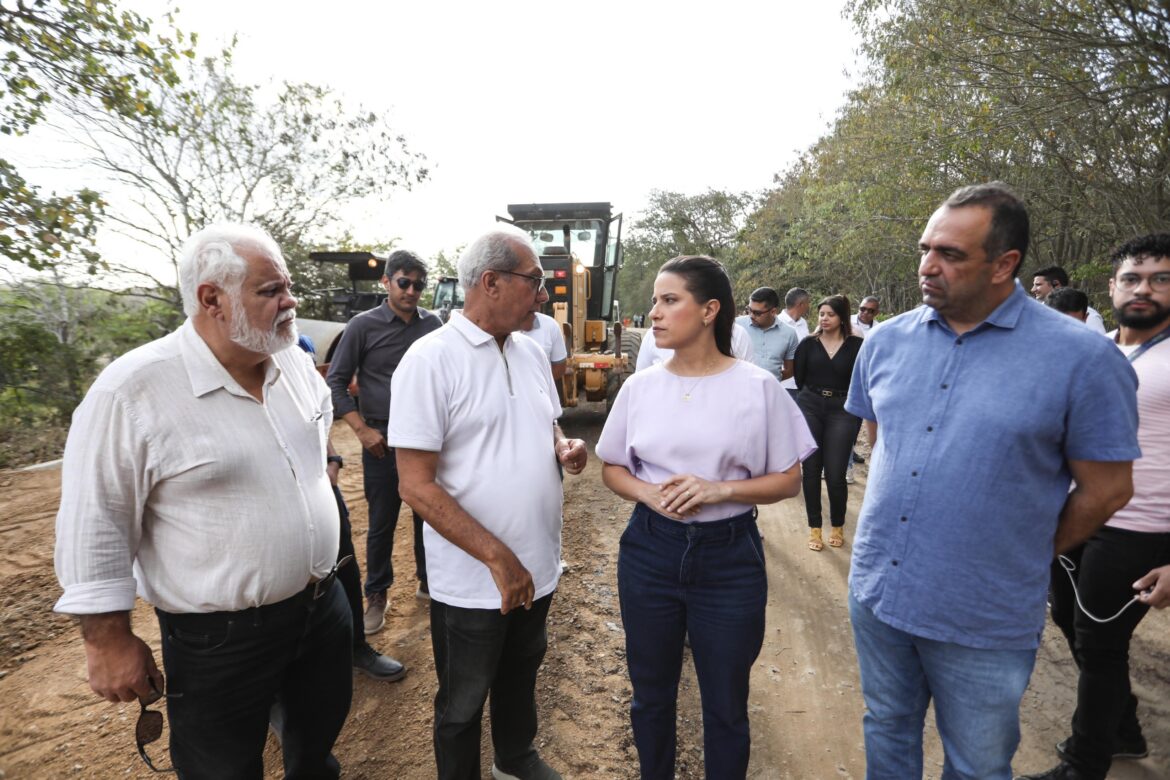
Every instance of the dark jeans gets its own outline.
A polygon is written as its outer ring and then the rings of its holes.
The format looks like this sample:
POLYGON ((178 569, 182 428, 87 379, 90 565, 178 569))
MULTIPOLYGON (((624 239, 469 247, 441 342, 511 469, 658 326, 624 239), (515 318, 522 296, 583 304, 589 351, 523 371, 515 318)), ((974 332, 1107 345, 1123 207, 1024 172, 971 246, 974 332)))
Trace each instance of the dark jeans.
POLYGON ((684 523, 666 518, 638 503, 621 538, 618 571, 619 598, 626 639, 627 662, 633 689, 631 720, 643 778, 649 780, 673 780, 675 775, 677 690, 682 664, 684 635, 688 635, 702 700, 706 778, 745 778, 750 752, 750 734, 747 708, 750 670, 761 649, 764 631, 767 583, 762 546, 753 511, 730 519, 700 523, 684 523))
POLYGON ((340 518, 340 532, 338 561, 348 555, 355 556, 348 564, 337 571, 337 579, 341 584, 350 608, 354 639, 354 648, 362 648, 366 643, 364 630, 361 576, 352 539, 352 530, 349 518, 349 512, 339 488, 334 484, 333 490, 340 518))
POLYGON ((854 444, 860 429, 860 419, 844 410, 845 397, 825 397, 803 388, 797 397, 797 402, 819 448, 802 463, 802 487, 808 524, 812 528, 822 527, 821 475, 823 471, 829 497, 830 522, 833 527, 844 526, 847 501, 847 486, 845 475, 854 444))
POLYGON ((180 778, 207 778, 211 780, 260 779, 263 775, 263 754, 272 705, 279 704, 283 714, 282 746, 286 778, 315 779, 339 778, 340 766, 330 752, 348 713, 352 694, 352 635, 349 612, 341 588, 334 582, 316 602, 308 591, 278 603, 236 612, 171 614, 156 610, 160 625, 163 659, 167 682, 171 758, 180 778))
MULTIPOLYGON (((395 532, 402 503, 399 491, 395 454, 393 448, 387 448, 383 458, 377 458, 363 448, 362 456, 364 493, 367 501, 369 521, 367 541, 367 576, 364 590, 367 596, 386 592, 394 581, 392 557, 395 532)), ((423 543, 422 520, 417 513, 413 514, 415 570, 420 584, 426 584, 426 565, 423 543)), ((386 435, 385 423, 375 423, 370 425, 386 435)))
POLYGON ((498 609, 459 608, 431 600, 431 634, 439 689, 435 699, 434 743, 439 780, 478 780, 480 776, 480 740, 483 705, 489 694, 492 736, 496 765, 504 770, 521 766, 537 753, 533 744, 537 730, 535 695, 536 676, 547 647, 546 622, 552 598, 551 594, 535 601, 530 610, 518 609, 502 615, 498 609))
MULTIPOLYGON (((1104 778, 1109 768, 1116 738, 1132 740, 1142 736, 1136 714, 1137 700, 1131 691, 1128 662, 1130 637, 1149 609, 1139 602, 1127 608, 1116 620, 1101 624, 1089 619, 1076 605, 1069 577, 1056 561, 1052 573, 1052 617, 1068 641, 1080 672, 1072 735, 1065 753, 1086 778, 1104 778)), ((1066 554, 1077 566, 1074 572, 1083 606, 1099 618, 1111 616, 1135 595, 1131 584, 1152 569, 1170 563, 1170 534, 1146 533, 1103 527, 1085 544, 1066 554)))

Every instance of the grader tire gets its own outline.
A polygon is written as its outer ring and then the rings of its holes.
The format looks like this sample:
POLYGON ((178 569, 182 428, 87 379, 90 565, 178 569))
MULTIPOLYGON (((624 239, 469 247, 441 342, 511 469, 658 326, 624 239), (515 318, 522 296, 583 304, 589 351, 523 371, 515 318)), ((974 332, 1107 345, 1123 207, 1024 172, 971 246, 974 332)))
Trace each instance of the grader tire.
POLYGON ((633 372, 642 339, 642 333, 631 331, 623 331, 621 338, 622 355, 627 359, 628 371, 611 371, 607 378, 606 393, 606 412, 608 416, 619 391, 626 378, 633 372))

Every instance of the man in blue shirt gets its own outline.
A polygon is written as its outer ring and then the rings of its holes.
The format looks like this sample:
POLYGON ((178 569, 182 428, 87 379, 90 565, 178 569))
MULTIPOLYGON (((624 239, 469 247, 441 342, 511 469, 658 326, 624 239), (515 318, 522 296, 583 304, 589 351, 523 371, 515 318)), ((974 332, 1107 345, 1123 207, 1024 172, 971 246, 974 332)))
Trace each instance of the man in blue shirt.
POLYGON ((946 758, 942 777, 1011 780, 1010 763, 1019 741, 1018 705, 1029 680, 1044 623, 1049 567, 1054 555, 1084 541, 1132 495, 1132 461, 1140 455, 1136 437, 1136 375, 1115 347, 1081 325, 1031 299, 1015 280, 1028 245, 1028 214, 1023 204, 1004 184, 996 183, 960 188, 932 215, 920 240, 919 283, 925 305, 889 321, 867 338, 855 366, 846 409, 866 421, 874 448, 867 493, 859 521, 850 576, 850 608, 867 712, 864 719, 868 779, 908 780, 922 775, 922 727, 932 697, 946 758))
POLYGON ((751 293, 747 316, 739 316, 736 321, 750 336, 753 347, 752 362, 782 381, 792 376, 795 351, 799 338, 794 328, 777 320, 780 299, 775 290, 769 287, 760 287, 751 293))

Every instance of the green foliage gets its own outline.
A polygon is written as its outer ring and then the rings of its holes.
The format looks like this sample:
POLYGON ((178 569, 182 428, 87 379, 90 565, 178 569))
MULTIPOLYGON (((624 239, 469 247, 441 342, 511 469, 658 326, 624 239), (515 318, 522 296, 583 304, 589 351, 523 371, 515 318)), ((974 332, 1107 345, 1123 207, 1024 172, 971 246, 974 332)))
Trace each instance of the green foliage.
MULTIPOLYGON (((44 119, 46 110, 54 102, 77 105, 86 104, 109 114, 149 122, 161 122, 161 110, 151 95, 158 86, 175 87, 179 80, 173 64, 182 56, 192 56, 193 39, 174 29, 163 36, 152 35, 150 22, 131 12, 119 11, 110 0, 0 0, 0 134, 19 136, 44 119)), ((80 253, 91 269, 96 269, 97 255, 92 249, 93 232, 104 205, 96 193, 88 189, 66 196, 42 195, 7 161, 0 158, 0 257, 38 269, 71 253, 80 253)))
MULTIPOLYGON (((110 203, 106 216, 119 230, 170 259, 173 273, 183 240, 201 227, 220 220, 257 223, 270 232, 285 252, 301 290, 332 286, 338 278, 307 260, 308 251, 319 247, 364 249, 345 233, 346 209, 361 201, 388 198, 395 189, 409 187, 429 176, 423 155, 413 152, 381 113, 346 107, 330 90, 308 84, 282 84, 270 100, 259 86, 242 83, 231 72, 231 49, 218 58, 193 63, 186 74, 186 93, 160 95, 158 105, 165 127, 150 121, 129 122, 98 114, 79 116, 94 164, 137 195, 133 203, 110 203)), ((149 279, 178 304, 174 273, 149 279)))
POLYGON ((156 302, 84 287, 71 287, 52 273, 21 280, 0 292, 0 439, 12 428, 33 426, 45 423, 64 425, 103 364, 123 353, 174 328, 177 319, 170 307, 156 302))
POLYGON ((758 207, 759 197, 752 193, 731 193, 711 189, 704 193, 693 195, 663 191, 652 191, 646 211, 623 239, 623 259, 618 278, 617 298, 621 301, 623 314, 645 313, 649 311, 654 279, 660 266, 668 260, 679 255, 702 254, 714 257, 728 266, 734 280, 741 234, 749 216, 758 207))
POLYGON ((1034 230, 1028 268, 1057 263, 1068 268, 1100 306, 1105 288, 1100 259, 1109 247, 1135 234, 1164 228, 1170 218, 1170 125, 1170 10, 1152 0, 979 0, 958 4, 934 0, 854 0, 849 7, 871 67, 862 86, 851 93, 833 128, 778 180, 778 186, 750 221, 741 250, 745 274, 758 280, 779 274, 808 288, 859 295, 873 292, 883 298, 885 310, 904 310, 919 302, 914 286, 917 238, 931 211, 957 186, 999 178, 1013 185, 1029 204, 1034 230))

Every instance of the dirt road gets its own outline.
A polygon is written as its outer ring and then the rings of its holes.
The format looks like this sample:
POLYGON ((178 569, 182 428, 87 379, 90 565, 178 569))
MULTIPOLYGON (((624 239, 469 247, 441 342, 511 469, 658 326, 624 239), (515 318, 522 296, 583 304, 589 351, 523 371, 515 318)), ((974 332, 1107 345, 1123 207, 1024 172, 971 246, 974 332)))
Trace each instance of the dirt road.
MULTIPOLYGON (((59 470, 0 472, 0 778, 153 778, 136 754, 133 733, 138 705, 110 705, 96 699, 86 685, 84 656, 72 621, 49 611, 60 591, 52 572, 53 523, 59 498, 59 470)), ((752 778, 812 780, 864 777, 860 694, 845 601, 849 548, 811 553, 804 546, 803 506, 798 498, 761 511, 770 584, 767 637, 753 676, 751 707, 753 734, 752 778)), ((549 650, 538 688, 541 713, 540 748, 552 764, 572 778, 635 778, 637 774, 627 715, 629 696, 615 578, 617 542, 629 509, 602 486, 596 460, 582 477, 566 479, 564 551, 570 567, 551 608, 549 650)), ((403 683, 385 684, 357 677, 352 711, 336 750, 346 777, 391 780, 434 777, 429 728, 434 684, 426 606, 413 598, 416 582, 406 577, 392 588, 387 630, 371 638, 375 646, 405 662, 411 671, 403 683)), ((1156 613, 1144 620, 1133 645, 1134 679, 1153 756, 1142 761, 1119 764, 1110 776, 1122 780, 1170 778, 1170 614, 1156 613)), ((1056 629, 1049 628, 1023 708, 1023 741, 1014 765, 1019 772, 1046 769, 1056 761, 1051 745, 1066 736, 1075 692, 1075 671, 1056 629)), ((680 778, 703 777, 698 692, 688 663, 680 690, 680 778)), ((359 557, 363 552, 366 521, 359 466, 342 471, 342 489, 351 508, 359 557)), ((595 443, 601 424, 600 410, 589 405, 566 415, 567 432, 595 443)), ((140 605, 134 617, 137 630, 157 648, 158 628, 148 607, 140 605)), ((403 522, 396 550, 396 570, 410 573, 410 522, 403 522)), ((342 424, 333 433, 349 464, 359 463, 357 443, 342 424)), ((941 775, 941 748, 933 732, 927 738, 927 778, 941 775)), ((849 534, 863 494, 865 471, 862 466, 850 495, 849 534)), ((268 777, 281 777, 279 756, 271 739, 266 760, 268 777)), ((149 748, 157 763, 167 764, 165 741, 149 748)), ((485 768, 492 757, 485 739, 485 768)))

